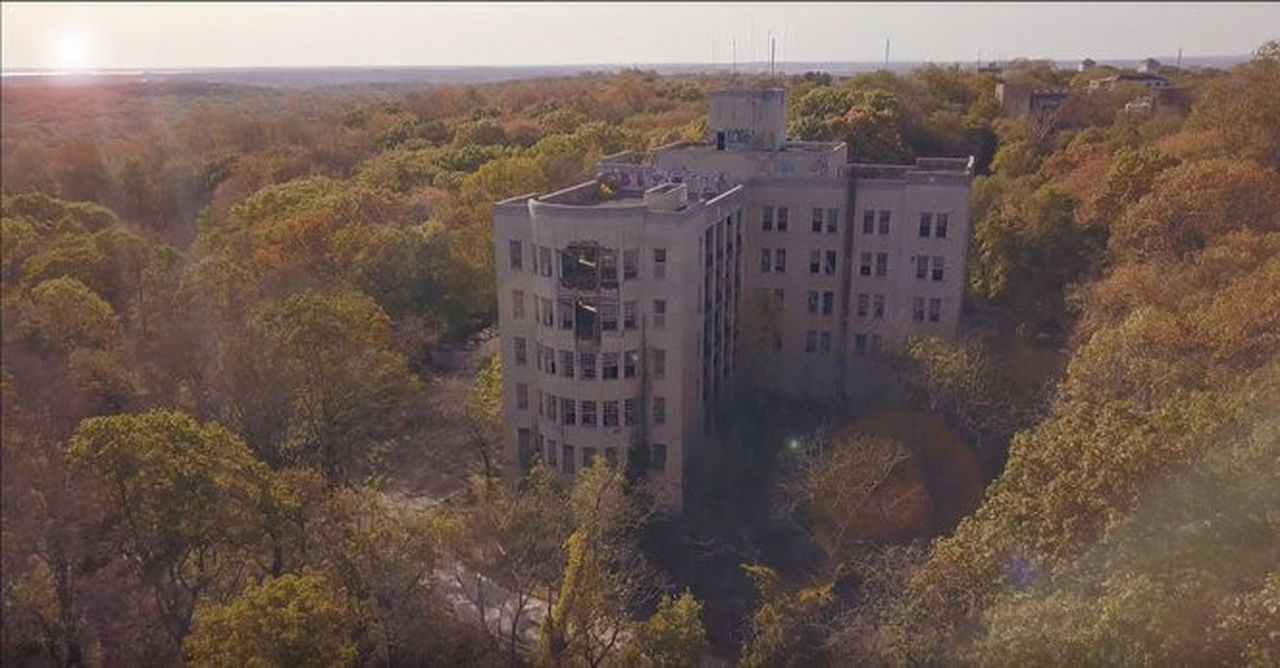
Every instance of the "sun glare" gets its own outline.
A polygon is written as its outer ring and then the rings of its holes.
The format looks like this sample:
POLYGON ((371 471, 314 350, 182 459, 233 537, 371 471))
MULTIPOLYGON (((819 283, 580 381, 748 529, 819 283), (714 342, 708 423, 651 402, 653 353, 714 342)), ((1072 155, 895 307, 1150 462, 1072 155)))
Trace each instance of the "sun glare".
POLYGON ((79 26, 63 26, 53 35, 51 43, 54 67, 62 71, 81 71, 92 69, 95 64, 95 46, 92 34, 79 26))

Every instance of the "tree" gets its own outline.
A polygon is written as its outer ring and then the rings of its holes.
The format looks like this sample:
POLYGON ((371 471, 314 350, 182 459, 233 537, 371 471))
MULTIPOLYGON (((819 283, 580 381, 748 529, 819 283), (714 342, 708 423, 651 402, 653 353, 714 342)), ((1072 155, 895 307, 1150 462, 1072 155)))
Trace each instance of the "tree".
POLYGON ((826 556, 828 572, 838 575, 860 541, 881 537, 891 537, 909 533, 927 525, 931 503, 918 465, 903 443, 893 439, 872 437, 858 433, 845 433, 829 440, 821 435, 795 455, 792 471, 782 485, 783 497, 780 512, 813 538, 826 556))
POLYGON ((573 525, 566 498, 558 486, 554 472, 537 459, 528 473, 518 486, 502 484, 494 479, 479 477, 472 482, 473 504, 456 516, 446 547, 459 562, 453 570, 453 578, 479 613, 481 625, 495 647, 505 650, 513 662, 517 661, 537 598, 552 601, 564 572, 564 543, 573 525), (505 591, 505 595, 487 583, 489 578, 505 591))
POLYGON ((70 443, 66 455, 77 472, 93 484, 92 490, 119 528, 118 543, 153 594, 168 632, 179 644, 189 631, 195 608, 204 596, 238 585, 248 573, 246 557, 261 541, 263 503, 266 491, 267 471, 241 440, 216 423, 202 423, 180 412, 155 411, 143 414, 91 418, 81 423, 70 443))
POLYGON ((701 622, 702 604, 687 591, 678 597, 664 596, 657 609, 648 620, 638 623, 633 627, 632 638, 623 652, 622 664, 653 666, 664 668, 693 668, 702 665, 702 658, 708 647, 705 630, 701 622))
POLYGON ((822 663, 826 657, 825 642, 830 631, 827 621, 835 603, 832 584, 817 585, 788 590, 774 569, 759 565, 743 565, 744 569, 751 578, 762 601, 751 619, 751 636, 744 648, 741 663, 744 667, 785 666, 808 666, 822 663))
POLYGON ((300 575, 292 574, 269 578, 259 585, 249 585, 238 598, 227 604, 202 606, 196 616, 194 632, 185 641, 186 653, 194 666, 254 665, 277 666, 357 666, 357 641, 361 623, 360 605, 322 575, 309 573, 300 575))
POLYGON ((544 621, 537 663, 544 665, 558 665, 568 662, 578 662, 595 667, 616 655, 622 648, 629 626, 629 616, 635 608, 654 597, 657 583, 651 568, 633 545, 646 513, 626 491, 624 475, 599 458, 580 473, 571 498, 575 527, 566 542, 564 574, 554 604, 544 621))
POLYGON ((251 362, 243 379, 247 391, 241 401, 241 415, 247 415, 258 408, 250 403, 263 392, 278 393, 289 400, 288 412, 268 415, 265 436, 280 435, 284 443, 267 440, 253 442, 266 461, 276 466, 287 463, 315 466, 335 481, 346 482, 365 472, 377 450, 400 433, 406 407, 419 382, 408 370, 405 358, 392 349, 390 320, 371 298, 356 293, 324 294, 309 292, 258 307, 251 319, 248 338, 240 343, 240 352, 251 362), (251 387, 265 379, 266 386, 251 387))
POLYGON ((881 91, 874 91, 865 95, 860 103, 854 106, 843 116, 832 122, 833 131, 848 144, 850 153, 860 162, 894 164, 909 163, 910 153, 903 139, 903 120, 900 104, 892 94, 881 91))
POLYGON ((502 407, 501 356, 496 354, 491 356, 479 371, 469 393, 466 408, 466 420, 470 432, 469 437, 482 469, 482 473, 487 480, 495 480, 499 474, 499 460, 503 450, 502 428, 502 407))
POLYGON ((41 282, 31 290, 30 301, 29 322, 37 337, 50 348, 66 355, 77 347, 104 348, 116 342, 120 334, 118 320, 110 305, 82 283, 72 278, 62 277, 41 282))

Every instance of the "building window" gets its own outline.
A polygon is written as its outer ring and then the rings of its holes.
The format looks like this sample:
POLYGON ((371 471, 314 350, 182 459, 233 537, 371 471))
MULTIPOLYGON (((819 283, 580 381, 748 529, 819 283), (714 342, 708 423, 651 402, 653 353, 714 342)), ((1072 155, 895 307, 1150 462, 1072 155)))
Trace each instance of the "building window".
POLYGON ((665 424, 666 418, 665 401, 665 397, 655 397, 653 405, 653 420, 655 424, 660 425, 665 424))
POLYGON ((869 235, 874 233, 875 225, 875 211, 870 209, 864 210, 863 231, 863 235, 869 235))
POLYGON ((778 207, 777 212, 777 230, 780 232, 784 232, 788 230, 788 207, 778 207))
POLYGON ((634 426, 636 421, 636 409, 637 403, 635 399, 625 399, 623 403, 623 422, 624 426, 634 426))
POLYGON ((810 254, 810 273, 813 275, 819 274, 821 270, 821 251, 817 250, 812 250, 810 254))
POLYGON ((819 293, 816 291, 808 291, 808 312, 811 314, 817 314, 819 303, 819 293))
POLYGON ((665 379, 665 350, 660 348, 654 348, 652 351, 652 367, 654 379, 665 379))
POLYGON ((617 287, 618 277, 616 252, 612 250, 606 250, 602 249, 600 253, 600 277, 601 287, 608 288, 613 288, 617 287))
POLYGON ((860 266, 860 275, 865 276, 872 276, 872 254, 868 252, 863 252, 860 256, 861 263, 860 266))
POLYGON ((823 228, 823 209, 819 208, 813 208, 812 213, 811 224, 812 232, 817 233, 821 233, 823 228))
POLYGON ((576 418, 575 401, 572 399, 561 399, 561 410, 562 420, 565 425, 572 426, 576 424, 576 418))
POLYGON ((564 473, 573 474, 575 471, 575 450, 573 446, 566 444, 563 447, 563 454, 562 461, 564 473))
POLYGON ((929 322, 939 322, 940 318, 941 298, 931 298, 929 301, 929 322))
POLYGON ((825 254, 825 273, 828 275, 834 275, 836 270, 837 253, 833 250, 828 250, 825 254))
POLYGON ((936 238, 943 239, 947 238, 947 231, 949 214, 945 213, 938 213, 935 231, 936 238))
POLYGON ((855 352, 859 355, 865 355, 867 348, 867 338, 865 334, 860 333, 855 335, 855 352))
POLYGON ((925 300, 921 297, 913 298, 912 315, 913 321, 921 322, 924 320, 925 308, 925 300))
POLYGON ((619 426, 618 401, 602 401, 603 408, 602 410, 603 420, 602 425, 607 428, 619 426))
POLYGON ((934 256, 933 258, 932 281, 942 281, 944 274, 944 258, 941 256, 934 256))
POLYGON ((763 273, 769 273, 772 268, 772 257, 770 249, 761 249, 760 271, 763 273))
POLYGON ((560 313, 560 329, 565 330, 573 330, 574 326, 574 316, 575 306, 573 300, 569 298, 562 298, 557 301, 557 307, 560 313))
POLYGON ((822 311, 823 315, 828 316, 833 314, 834 302, 834 292, 830 291, 823 292, 822 311))
POLYGON ((558 399, 555 395, 545 394, 546 402, 546 415, 547 419, 553 422, 557 421, 558 405, 558 399))
POLYGON ((884 317, 885 307, 885 295, 874 295, 874 304, 873 317, 877 319, 881 319, 884 317))
POLYGON ((517 435, 518 451, 521 459, 528 457, 532 452, 532 440, 530 430, 526 428, 517 429, 517 435))
POLYGON ((538 412, 539 416, 545 416, 545 409, 544 396, 541 390, 536 390, 536 397, 538 412))
POLYGON ((527 410, 528 406, 528 386, 524 383, 517 383, 516 388, 516 400, 517 408, 523 410, 527 410))
POLYGON ((665 328, 666 300, 657 300, 656 298, 653 302, 652 324, 655 330, 661 330, 665 328))
POLYGON ((656 279, 665 279, 667 255, 665 248, 654 248, 653 253, 654 271, 652 276, 656 279))
POLYGON ((548 347, 544 349, 543 355, 544 371, 549 375, 556 375, 556 361, 554 349, 548 347))
POLYGON ((785 273, 786 265, 786 253, 785 249, 776 249, 774 253, 774 270, 778 273, 785 273))
POLYGON ((632 280, 638 278, 638 263, 639 249, 631 249, 629 250, 624 250, 624 261, 623 274, 624 280, 632 280))
POLYGON ((857 296, 857 315, 860 317, 864 317, 868 315, 869 304, 870 302, 869 295, 864 293, 859 293, 857 296))
POLYGON ((822 331, 820 337, 820 353, 827 354, 831 352, 831 335, 830 331, 822 331))
POLYGON ((817 332, 813 330, 806 331, 805 346, 805 353, 812 353, 816 350, 817 342, 817 332))
POLYGON ((665 444, 651 444, 651 452, 650 465, 652 470, 661 472, 665 470, 667 458, 667 449, 665 444))
POLYGON ((584 399, 581 406, 581 424, 585 427, 595 427, 597 423, 597 402, 584 399))
POLYGON ((775 311, 782 312, 784 305, 784 299, 785 293, 783 288, 775 288, 773 291, 775 311))
POLYGON ((608 304, 600 304, 601 324, 602 330, 607 331, 616 331, 618 328, 618 306, 616 303, 608 304))
POLYGON ((890 230, 890 226, 891 212, 887 210, 881 210, 879 213, 879 235, 888 235, 890 230))
POLYGON ((919 232, 919 237, 924 238, 928 238, 930 234, 930 229, 932 225, 932 213, 923 213, 920 215, 919 232))
POLYGON ((870 349, 871 353, 876 354, 880 353, 882 349, 882 337, 878 334, 872 334, 870 337, 870 349))
POLYGON ((634 330, 638 328, 637 317, 637 313, 638 309, 637 302, 633 300, 624 302, 623 307, 623 325, 625 330, 634 330))
POLYGON ((525 307, 524 292, 520 290, 512 290, 512 315, 514 320, 523 320, 525 317, 525 307))
POLYGON ((611 467, 616 468, 618 463, 617 451, 617 447, 607 447, 605 450, 605 455, 606 463, 611 467))
POLYGON ((541 275, 545 277, 552 277, 551 249, 547 247, 539 247, 539 267, 541 275))
POLYGON ((543 303, 543 325, 553 329, 556 324, 556 315, 552 310, 552 302, 549 298, 541 297, 540 298, 543 303))
POLYGON ((603 367, 602 378, 605 380, 614 380, 618 379, 618 353, 602 353, 603 361, 602 365, 603 367))
POLYGON ((627 350, 624 355, 624 378, 634 378, 637 374, 639 359, 638 351, 634 350, 627 350))
POLYGON ((596 374, 596 357, 595 353, 581 353, 579 357, 579 361, 581 369, 581 378, 585 380, 590 380, 595 378, 596 374))
POLYGON ((511 240, 509 243, 509 248, 510 268, 513 270, 523 270, 522 242, 518 240, 511 240))
POLYGON ((518 366, 523 366, 527 364, 527 343, 525 338, 521 337, 514 337, 514 352, 515 364, 518 366))
POLYGON ((762 208, 762 229, 765 231, 772 231, 774 220, 774 209, 770 206, 766 206, 762 208))
POLYGON ((556 445, 554 441, 549 441, 547 449, 547 464, 553 471, 558 465, 558 454, 556 445))
POLYGON ((926 279, 928 268, 928 256, 921 255, 915 257, 916 263, 916 278, 921 280, 926 279))
POLYGON ((560 351, 560 355, 561 375, 566 378, 574 379, 574 361, 575 353, 572 351, 560 351))
POLYGON ((876 256, 876 276, 882 277, 887 275, 888 263, 888 253, 878 253, 876 256))
POLYGON ((838 209, 831 208, 826 211, 826 233, 833 234, 837 232, 838 224, 838 209))

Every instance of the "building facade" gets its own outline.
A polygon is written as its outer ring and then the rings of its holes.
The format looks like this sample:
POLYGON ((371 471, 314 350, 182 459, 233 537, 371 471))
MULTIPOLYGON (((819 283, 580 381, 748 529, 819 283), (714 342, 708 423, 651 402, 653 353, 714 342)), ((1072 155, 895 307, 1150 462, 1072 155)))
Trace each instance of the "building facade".
POLYGON ((779 90, 713 92, 706 143, 676 143, 645 154, 628 152, 603 159, 596 180, 553 193, 518 197, 494 205, 494 235, 508 448, 514 466, 538 457, 568 477, 598 456, 648 469, 666 506, 679 508, 687 455, 712 425, 712 410, 720 400, 747 386, 827 401, 855 396, 869 358, 916 335, 952 336, 957 330, 964 291, 972 159, 919 159, 915 165, 851 165, 845 144, 785 141, 785 93, 779 90))

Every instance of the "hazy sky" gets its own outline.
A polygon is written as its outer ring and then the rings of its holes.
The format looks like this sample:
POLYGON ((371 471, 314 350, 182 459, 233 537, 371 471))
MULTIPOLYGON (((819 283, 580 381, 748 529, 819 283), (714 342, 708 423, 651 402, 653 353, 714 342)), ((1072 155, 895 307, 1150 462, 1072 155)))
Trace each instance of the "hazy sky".
POLYGON ((1072 59, 1088 56, 1098 59, 1174 55, 1181 46, 1187 55, 1235 55, 1248 53, 1268 39, 1280 37, 1280 3, 984 4, 592 4, 518 4, 164 3, 3 3, 0 54, 4 68, 153 68, 178 67, 583 64, 729 62, 734 40, 739 61, 768 59, 768 34, 776 36, 780 61, 874 61, 882 58, 885 38, 890 38, 892 60, 971 61, 1021 56, 1072 59))

